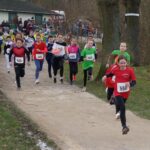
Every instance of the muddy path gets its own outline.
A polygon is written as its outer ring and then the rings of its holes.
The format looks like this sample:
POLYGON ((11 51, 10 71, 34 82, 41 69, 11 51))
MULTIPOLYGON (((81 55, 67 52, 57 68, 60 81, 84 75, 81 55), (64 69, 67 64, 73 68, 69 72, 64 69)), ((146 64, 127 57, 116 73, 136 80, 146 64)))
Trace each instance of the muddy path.
POLYGON ((33 61, 30 67, 26 67, 26 75, 22 82, 22 90, 17 92, 15 82, 14 72, 13 69, 9 75, 5 69, 4 58, 0 57, 0 87, 3 92, 13 102, 40 127, 40 129, 46 133, 48 137, 54 140, 62 150, 150 150, 150 121, 148 120, 142 119, 136 116, 131 112, 127 110, 127 120, 130 127, 130 131, 128 135, 123 136, 121 133, 121 128, 120 121, 116 121, 114 117, 114 107, 109 105, 93 95, 86 92, 81 92, 81 89, 75 86, 70 86, 67 82, 62 85, 60 83, 54 84, 52 80, 47 77, 47 66, 45 61, 43 73, 42 71, 40 75, 40 82, 39 86, 34 84, 34 71, 35 67, 33 61))

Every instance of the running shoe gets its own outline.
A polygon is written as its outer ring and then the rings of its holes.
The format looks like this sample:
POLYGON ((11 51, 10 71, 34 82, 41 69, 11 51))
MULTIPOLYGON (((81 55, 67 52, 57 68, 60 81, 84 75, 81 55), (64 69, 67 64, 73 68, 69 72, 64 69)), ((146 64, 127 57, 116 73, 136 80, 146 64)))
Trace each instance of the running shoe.
POLYGON ((39 84, 39 79, 36 79, 35 82, 35 84, 39 84))
POLYGON ((55 77, 54 79, 54 83, 58 82, 57 81, 55 77))
POLYGON ((115 117, 116 119, 120 119, 120 112, 116 113, 115 117))
POLYGON ((76 81, 76 75, 73 75, 73 81, 76 81))
POLYGON ((128 133, 129 131, 129 127, 125 126, 124 128, 123 126, 122 133, 123 135, 128 133))
POLYGON ((83 87, 82 90, 82 92, 86 92, 86 87, 83 87))

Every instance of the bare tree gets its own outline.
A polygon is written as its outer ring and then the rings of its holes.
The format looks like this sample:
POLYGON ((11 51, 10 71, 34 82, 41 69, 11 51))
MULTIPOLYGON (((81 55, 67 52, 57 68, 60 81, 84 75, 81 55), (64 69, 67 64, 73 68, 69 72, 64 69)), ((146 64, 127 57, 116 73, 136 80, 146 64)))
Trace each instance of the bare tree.
POLYGON ((139 22, 139 11, 141 0, 124 0, 124 4, 126 8, 126 37, 128 45, 128 49, 129 49, 132 55, 133 59, 133 63, 135 66, 139 66, 140 64, 140 57, 139 40, 139 29, 140 31, 139 22))
POLYGON ((119 4, 119 0, 97 0, 97 1, 99 12, 100 13, 102 17, 103 33, 102 47, 101 60, 101 65, 97 78, 102 76, 104 73, 105 67, 108 57, 113 49, 118 49, 120 41, 120 21, 119 4))

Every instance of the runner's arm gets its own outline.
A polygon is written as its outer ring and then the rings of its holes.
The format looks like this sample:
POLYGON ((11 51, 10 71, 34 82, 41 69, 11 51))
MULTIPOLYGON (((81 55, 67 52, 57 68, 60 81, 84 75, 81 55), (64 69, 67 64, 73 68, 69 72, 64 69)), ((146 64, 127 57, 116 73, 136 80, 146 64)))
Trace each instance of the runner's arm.
POLYGON ((27 57, 28 62, 30 62, 30 54, 28 50, 26 49, 25 48, 25 53, 27 57))

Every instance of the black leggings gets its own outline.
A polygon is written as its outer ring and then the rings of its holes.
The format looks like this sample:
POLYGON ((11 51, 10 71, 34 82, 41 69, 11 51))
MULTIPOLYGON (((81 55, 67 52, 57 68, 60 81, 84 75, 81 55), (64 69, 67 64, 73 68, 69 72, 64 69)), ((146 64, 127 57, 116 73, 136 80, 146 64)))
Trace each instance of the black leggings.
POLYGON ((77 74, 78 72, 78 63, 76 62, 69 62, 70 74, 70 81, 74 80, 72 78, 72 76, 77 74))
POLYGON ((113 94, 114 88, 108 88, 107 93, 107 100, 109 101, 111 98, 113 94))
POLYGON ((56 79, 58 69, 60 69, 60 77, 62 78, 63 77, 64 69, 64 58, 62 57, 54 57, 53 60, 52 64, 53 66, 54 76, 56 79))
POLYGON ((21 87, 20 78, 20 77, 24 77, 25 73, 25 67, 19 66, 15 66, 15 70, 16 78, 17 87, 20 88, 21 87))
POLYGON ((49 52, 46 56, 46 58, 48 66, 48 72, 50 78, 52 76, 51 73, 52 61, 53 55, 50 53, 49 52))
POLYGON ((122 126, 123 127, 127 126, 126 125, 126 108, 125 107, 126 99, 125 99, 121 96, 116 96, 115 98, 116 112, 117 114, 120 110, 120 118, 122 126))
POLYGON ((92 67, 89 68, 85 70, 84 71, 84 86, 86 86, 87 82, 87 75, 91 75, 90 76, 92 75, 92 67))

